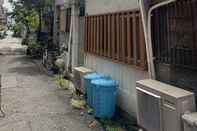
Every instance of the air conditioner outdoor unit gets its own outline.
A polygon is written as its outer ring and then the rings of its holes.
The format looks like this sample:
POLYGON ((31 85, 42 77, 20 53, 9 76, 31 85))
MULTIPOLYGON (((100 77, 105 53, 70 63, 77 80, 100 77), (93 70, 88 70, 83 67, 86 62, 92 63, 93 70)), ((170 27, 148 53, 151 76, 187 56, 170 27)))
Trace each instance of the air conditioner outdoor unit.
POLYGON ((189 112, 194 112, 196 111, 195 100, 194 94, 192 93, 170 85, 159 82, 160 81, 152 80, 149 79, 147 80, 138 81, 136 85, 137 90, 138 108, 138 124, 143 128, 148 131, 184 131, 183 128, 183 122, 181 118, 184 113, 189 112))
POLYGON ((74 68, 74 72, 73 70, 74 76, 74 84, 76 89, 83 93, 85 93, 84 82, 84 81, 83 77, 88 74, 94 72, 90 69, 85 68, 87 67, 81 67, 83 66, 74 68))

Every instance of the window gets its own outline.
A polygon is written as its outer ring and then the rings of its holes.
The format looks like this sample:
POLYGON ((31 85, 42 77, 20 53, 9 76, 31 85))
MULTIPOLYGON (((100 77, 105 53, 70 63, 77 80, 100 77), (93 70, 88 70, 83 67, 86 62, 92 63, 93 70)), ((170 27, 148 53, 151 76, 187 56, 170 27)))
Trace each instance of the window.
POLYGON ((71 20, 71 8, 66 8, 68 9, 61 10, 60 13, 60 31, 65 32, 69 32, 70 28, 71 20))
POLYGON ((88 53, 94 54, 100 56, 110 59, 114 61, 123 63, 137 66, 146 69, 146 56, 145 41, 144 37, 143 28, 140 16, 140 12, 137 10, 133 11, 120 12, 107 14, 106 14, 90 16, 86 16, 85 21, 85 51, 88 53))
POLYGON ((66 24, 66 20, 65 15, 66 17, 66 11, 65 10, 61 10, 60 13, 60 31, 65 32, 66 24))
POLYGON ((188 2, 183 1, 179 1, 173 4, 171 4, 167 6, 162 7, 153 12, 153 19, 152 28, 153 32, 152 35, 155 60, 156 63, 161 63, 170 64, 176 66, 193 69, 197 69, 197 59, 196 61, 197 53, 197 41, 196 37, 197 31, 197 14, 196 16, 197 7, 196 9, 197 0, 188 0, 188 2))

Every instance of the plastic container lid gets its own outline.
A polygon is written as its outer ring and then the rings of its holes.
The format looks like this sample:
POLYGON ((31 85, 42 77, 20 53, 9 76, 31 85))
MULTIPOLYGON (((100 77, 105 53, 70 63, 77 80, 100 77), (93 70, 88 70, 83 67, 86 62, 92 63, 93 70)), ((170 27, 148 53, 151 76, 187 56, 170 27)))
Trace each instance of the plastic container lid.
POLYGON ((84 79, 90 80, 104 78, 108 78, 110 77, 104 74, 96 73, 92 73, 90 74, 89 74, 83 77, 86 78, 84 79))
POLYGON ((91 83, 98 86, 111 87, 117 87, 118 86, 118 82, 114 80, 106 79, 100 79, 96 80, 93 80, 91 83))

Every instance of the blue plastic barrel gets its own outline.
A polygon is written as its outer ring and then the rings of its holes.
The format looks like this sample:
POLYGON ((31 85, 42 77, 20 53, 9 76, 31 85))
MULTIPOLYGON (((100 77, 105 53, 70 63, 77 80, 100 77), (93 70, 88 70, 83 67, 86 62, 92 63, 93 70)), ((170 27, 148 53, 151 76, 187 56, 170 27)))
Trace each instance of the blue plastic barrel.
POLYGON ((84 85, 87 95, 87 101, 90 107, 93 107, 93 87, 91 83, 92 80, 103 79, 109 79, 109 76, 108 76, 104 74, 96 73, 93 73, 89 74, 85 76, 84 77, 84 84, 86 85, 84 85))
POLYGON ((117 90, 118 84, 115 80, 105 79, 101 79, 97 80, 93 80, 92 83, 94 88, 93 89, 93 94, 94 94, 93 98, 93 102, 95 117, 102 118, 109 118, 113 117, 113 116, 115 112, 116 102, 117 90))

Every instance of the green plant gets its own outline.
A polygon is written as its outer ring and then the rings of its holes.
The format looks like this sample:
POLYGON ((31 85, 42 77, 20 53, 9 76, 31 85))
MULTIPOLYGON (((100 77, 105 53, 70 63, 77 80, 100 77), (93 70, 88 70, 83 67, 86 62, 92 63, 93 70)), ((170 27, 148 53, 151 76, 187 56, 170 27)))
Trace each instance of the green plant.
POLYGON ((101 119, 100 121, 104 127, 105 127, 106 131, 119 131, 120 127, 121 127, 120 123, 117 122, 109 119, 101 119))
POLYGON ((65 77, 62 75, 55 75, 53 79, 53 80, 59 87, 67 90, 68 88, 69 90, 69 81, 63 78, 65 77))
POLYGON ((58 58, 55 62, 55 64, 59 69, 61 73, 63 72, 65 65, 64 59, 60 58, 58 58))
POLYGON ((13 36, 16 37, 21 37, 22 29, 23 27, 21 23, 16 23, 18 24, 14 24, 11 29, 13 32, 13 36))
POLYGON ((28 47, 28 51, 29 51, 31 56, 38 58, 42 56, 42 53, 43 49, 42 45, 41 45, 37 42, 34 40, 28 39, 27 41, 28 47))
POLYGON ((28 45, 28 39, 26 38, 25 37, 22 41, 22 45, 28 45))
POLYGON ((84 109, 86 104, 86 101, 83 99, 71 99, 71 104, 73 108, 78 109, 84 109))

